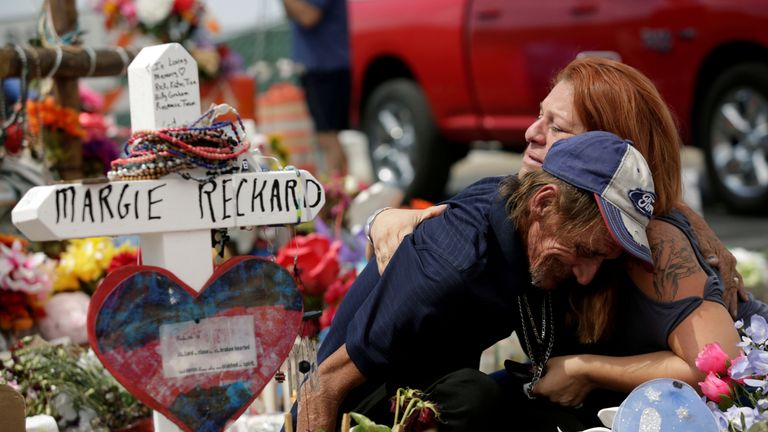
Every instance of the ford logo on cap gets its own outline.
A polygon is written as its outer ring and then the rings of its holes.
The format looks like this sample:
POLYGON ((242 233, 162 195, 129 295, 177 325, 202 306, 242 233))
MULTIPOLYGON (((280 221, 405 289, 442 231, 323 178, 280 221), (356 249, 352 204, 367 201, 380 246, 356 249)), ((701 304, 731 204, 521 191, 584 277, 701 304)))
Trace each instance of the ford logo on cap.
POLYGON ((644 215, 650 219, 652 217, 654 209, 654 205, 656 198, 655 193, 638 189, 634 189, 629 192, 629 197, 632 202, 637 209, 644 215))

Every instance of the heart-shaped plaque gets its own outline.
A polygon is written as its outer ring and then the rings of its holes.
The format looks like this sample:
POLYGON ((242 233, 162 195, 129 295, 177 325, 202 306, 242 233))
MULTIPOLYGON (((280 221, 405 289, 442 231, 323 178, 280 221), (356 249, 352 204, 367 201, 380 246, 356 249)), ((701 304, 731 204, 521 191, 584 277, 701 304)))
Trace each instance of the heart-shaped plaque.
POLYGON ((89 342, 104 366, 137 398, 187 431, 221 431, 244 411, 272 377, 289 353, 300 328, 302 317, 302 299, 290 274, 276 263, 253 257, 236 257, 219 266, 200 293, 196 292, 164 268, 145 266, 128 266, 117 269, 106 277, 92 298, 88 316, 89 342))

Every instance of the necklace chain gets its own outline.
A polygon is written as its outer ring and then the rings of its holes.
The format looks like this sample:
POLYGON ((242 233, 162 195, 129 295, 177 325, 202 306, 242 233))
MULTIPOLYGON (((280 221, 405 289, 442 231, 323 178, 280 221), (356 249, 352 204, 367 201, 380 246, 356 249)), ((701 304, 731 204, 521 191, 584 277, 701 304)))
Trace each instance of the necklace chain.
POLYGON ((533 366, 533 376, 530 384, 526 385, 525 389, 529 398, 533 398, 533 388, 542 375, 546 364, 552 352, 555 337, 554 328, 554 317, 552 311, 551 293, 546 293, 542 305, 542 315, 541 319, 542 323, 541 338, 539 335, 533 314, 530 307, 526 293, 518 297, 518 305, 520 314, 523 337, 529 356, 533 366), (529 338, 526 321, 530 321, 532 328, 532 332, 536 342, 536 352, 529 338), (537 351, 543 351, 542 356, 539 357, 537 351), (546 337, 549 326, 549 338, 546 337), (523 307, 523 302, 525 305, 525 310, 523 307))

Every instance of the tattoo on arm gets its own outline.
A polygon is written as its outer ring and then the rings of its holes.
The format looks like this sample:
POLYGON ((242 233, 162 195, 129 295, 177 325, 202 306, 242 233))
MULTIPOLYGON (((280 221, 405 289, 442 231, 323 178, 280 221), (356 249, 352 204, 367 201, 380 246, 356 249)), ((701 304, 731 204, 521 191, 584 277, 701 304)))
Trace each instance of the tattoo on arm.
POLYGON ((686 242, 685 244, 679 239, 671 238, 673 239, 661 239, 651 243, 651 248, 655 266, 653 280, 654 290, 659 300, 666 299, 672 300, 676 297, 679 289, 679 281, 684 278, 694 274, 697 270, 698 264, 697 260, 690 248, 690 244, 686 242))

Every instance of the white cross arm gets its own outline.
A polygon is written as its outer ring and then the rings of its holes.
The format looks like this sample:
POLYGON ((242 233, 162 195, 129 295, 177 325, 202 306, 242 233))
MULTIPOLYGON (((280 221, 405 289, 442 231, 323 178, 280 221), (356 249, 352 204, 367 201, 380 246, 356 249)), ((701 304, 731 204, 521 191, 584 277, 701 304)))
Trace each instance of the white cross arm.
POLYGON ((156 180, 136 181, 118 181, 96 184, 65 184, 35 187, 28 191, 12 211, 12 221, 23 234, 33 241, 57 240, 61 239, 184 231, 264 225, 291 224, 313 220, 326 202, 323 187, 309 172, 302 170, 281 171, 253 172, 221 176, 206 183, 170 177, 156 180))

